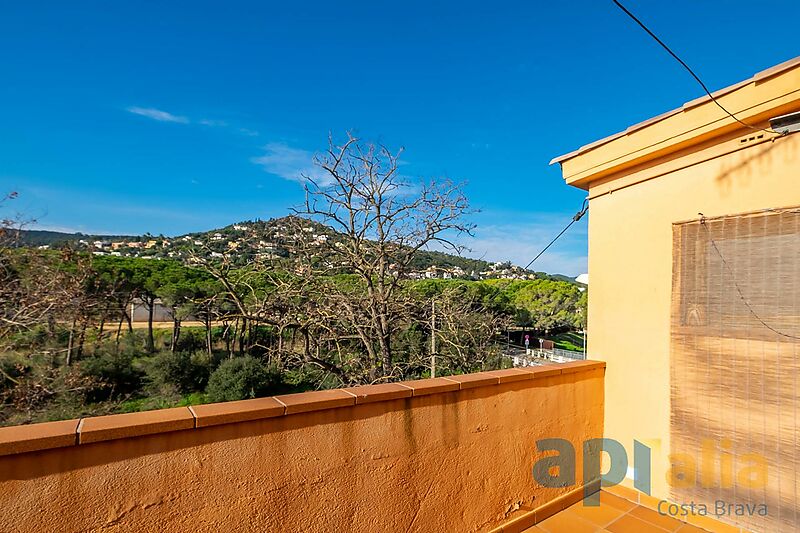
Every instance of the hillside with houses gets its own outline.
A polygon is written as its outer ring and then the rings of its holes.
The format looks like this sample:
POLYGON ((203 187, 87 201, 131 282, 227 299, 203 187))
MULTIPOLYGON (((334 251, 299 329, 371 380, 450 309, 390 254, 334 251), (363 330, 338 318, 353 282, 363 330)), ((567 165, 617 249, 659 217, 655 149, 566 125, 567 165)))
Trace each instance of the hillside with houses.
MULTIPOLYGON (((208 231, 191 233, 172 237, 148 234, 135 236, 92 235, 35 230, 20 231, 20 245, 46 250, 67 247, 89 251, 96 256, 109 256, 151 259, 174 259, 190 265, 209 260, 226 260, 235 265, 244 265, 254 261, 271 263, 290 267, 294 261, 293 250, 300 237, 297 232, 303 232, 302 241, 323 257, 328 246, 343 246, 340 235, 331 228, 310 220, 293 217, 282 217, 273 219, 244 221, 208 231)), ((407 276, 411 279, 512 279, 521 280, 543 278, 573 281, 570 277, 531 272, 509 262, 493 262, 434 251, 422 250, 417 252, 407 276)))

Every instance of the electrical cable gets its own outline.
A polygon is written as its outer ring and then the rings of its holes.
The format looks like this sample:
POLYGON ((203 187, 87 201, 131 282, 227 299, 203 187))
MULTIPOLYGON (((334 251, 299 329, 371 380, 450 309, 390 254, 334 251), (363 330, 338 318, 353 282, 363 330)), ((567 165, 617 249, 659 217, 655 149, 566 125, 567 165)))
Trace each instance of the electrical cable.
POLYGON ((737 292, 739 297, 745 306, 755 319, 765 327, 776 334, 780 336, 796 340, 800 340, 800 336, 791 335, 780 331, 771 326, 758 315, 750 303, 744 295, 739 285, 736 280, 734 273, 732 269, 722 254, 713 238, 706 222, 706 218, 702 213, 698 213, 701 217, 700 222, 701 226, 705 229, 708 239, 713 248, 730 274, 732 282, 737 292))
POLYGON ((528 268, 556 242, 573 224, 581 219, 588 210, 588 199, 585 199, 580 210, 573 216, 571 221, 567 225, 555 238, 551 240, 549 244, 534 257, 526 266, 523 270, 528 270, 528 268))
POLYGON ((618 7, 635 22, 663 48, 678 62, 682 65, 701 86, 705 92, 718 107, 737 122, 742 125, 754 131, 761 131, 772 134, 785 135, 787 132, 779 132, 774 130, 762 128, 750 125, 742 121, 720 104, 697 74, 651 30, 639 19, 623 5, 617 0, 612 0, 617 7, 618 7))

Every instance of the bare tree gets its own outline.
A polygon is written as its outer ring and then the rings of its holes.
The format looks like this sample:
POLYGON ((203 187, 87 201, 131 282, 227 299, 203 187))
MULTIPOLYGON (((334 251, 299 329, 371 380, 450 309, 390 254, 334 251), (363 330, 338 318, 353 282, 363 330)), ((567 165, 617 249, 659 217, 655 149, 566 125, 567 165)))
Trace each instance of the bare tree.
POLYGON ((513 322, 510 314, 492 302, 495 296, 485 296, 464 285, 456 285, 449 287, 444 284, 442 292, 431 297, 436 305, 429 308, 436 313, 435 319, 436 329, 430 333, 436 339, 438 364, 453 373, 465 373, 497 367, 497 361, 500 356, 500 348, 494 340, 499 333, 509 327, 513 322))
MULTIPOLYGON (((7 248, 18 243, 21 231, 25 226, 35 222, 26 218, 19 214, 10 214, 6 212, 0 214, 0 248, 7 248)), ((0 198, 0 209, 6 208, 9 203, 18 198, 18 193, 14 191, 10 191, 0 198)))
POLYGON ((369 358, 372 379, 391 376, 393 369, 392 336, 402 324, 402 315, 407 312, 407 300, 401 290, 401 281, 406 278, 416 254, 421 250, 434 246, 459 253, 461 249, 454 240, 458 235, 471 232, 474 226, 464 220, 470 207, 460 185, 446 180, 412 184, 399 173, 401 150, 393 152, 383 146, 364 142, 349 133, 344 143, 338 145, 330 138, 328 150, 314 159, 319 171, 312 176, 305 176, 305 204, 294 213, 331 227, 334 234, 319 233, 302 218, 296 218, 294 252, 300 260, 304 258, 302 276, 318 280, 325 298, 335 303, 342 319, 346 319, 359 338, 369 358), (330 275, 338 272, 349 272, 356 276, 365 291, 343 289, 330 275))
MULTIPOLYGON (((0 217, 0 343, 7 342, 14 333, 31 328, 35 324, 42 323, 58 304, 58 298, 53 296, 59 292, 63 275, 52 268, 48 260, 37 255, 24 254, 15 249, 19 241, 21 231, 24 226, 33 222, 21 215, 11 215, 5 214, 0 217), (36 272, 32 277, 31 272, 36 272)), ((18 198, 17 193, 11 192, 0 199, 0 208, 7 208, 8 203, 18 198)))

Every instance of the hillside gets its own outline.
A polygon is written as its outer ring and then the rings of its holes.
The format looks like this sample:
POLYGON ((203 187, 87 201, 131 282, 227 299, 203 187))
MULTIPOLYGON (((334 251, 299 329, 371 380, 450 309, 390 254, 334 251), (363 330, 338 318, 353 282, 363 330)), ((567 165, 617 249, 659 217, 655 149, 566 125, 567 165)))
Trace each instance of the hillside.
MULTIPOLYGON (((292 261, 286 244, 294 239, 290 229, 296 227, 288 216, 265 221, 259 220, 250 220, 203 232, 195 232, 174 237, 156 236, 147 234, 138 236, 94 235, 41 230, 23 230, 20 235, 20 246, 59 248, 63 246, 89 250, 96 255, 106 255, 160 259, 170 258, 189 263, 193 253, 212 258, 222 257, 224 253, 233 258, 235 263, 243 265, 256 259, 282 261, 292 261)), ((412 278, 455 278, 474 279, 505 278, 524 279, 536 277, 574 282, 574 278, 524 270, 509 263, 493 263, 483 260, 468 258, 442 252, 425 250, 418 252, 412 264, 412 278)), ((310 220, 303 220, 302 231, 307 232, 319 244, 340 239, 340 235, 331 228, 310 220)))
POLYGON ((99 239, 108 240, 125 240, 134 239, 138 237, 127 235, 92 235, 80 233, 70 233, 46 230, 20 230, 20 244, 24 246, 33 246, 54 245, 78 242, 79 240, 92 241, 99 239))

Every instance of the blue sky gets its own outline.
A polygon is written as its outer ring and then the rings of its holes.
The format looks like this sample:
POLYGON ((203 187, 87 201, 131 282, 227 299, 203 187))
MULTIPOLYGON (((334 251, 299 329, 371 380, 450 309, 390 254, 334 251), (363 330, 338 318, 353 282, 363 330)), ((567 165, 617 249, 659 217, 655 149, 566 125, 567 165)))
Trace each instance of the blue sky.
MULTIPOLYGON (((282 216, 303 198, 295 176, 326 143, 328 133, 341 134, 350 129, 364 137, 405 149, 403 173, 417 177, 446 177, 465 182, 478 226, 469 255, 524 264, 561 228, 580 205, 585 194, 563 185, 558 167, 548 167, 549 159, 677 106, 703 93, 693 80, 607 0, 576 2, 427 2, 411 2, 4 2, 0 11, 0 189, 20 192, 15 208, 39 218, 40 227, 101 233, 180 233, 209 229, 245 219, 282 216)), ((714 90, 800 54, 791 26, 779 23, 800 18, 799 1, 656 1, 628 0, 627 5, 691 64, 714 90)), ((586 270, 586 224, 584 219, 535 264, 536 269, 575 275, 586 270)))

